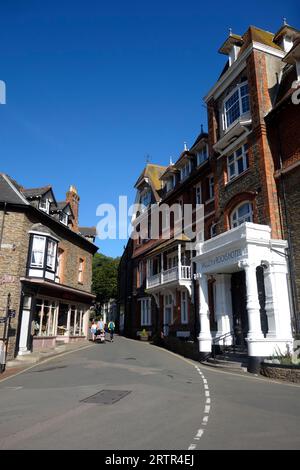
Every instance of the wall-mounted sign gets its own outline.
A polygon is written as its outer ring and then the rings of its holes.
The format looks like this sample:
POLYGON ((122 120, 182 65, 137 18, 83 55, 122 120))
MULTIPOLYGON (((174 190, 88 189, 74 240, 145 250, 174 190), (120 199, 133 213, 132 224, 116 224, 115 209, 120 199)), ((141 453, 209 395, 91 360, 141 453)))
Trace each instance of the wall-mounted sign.
POLYGON ((0 277, 0 285, 11 283, 15 282, 15 276, 5 274, 1 276, 0 277))

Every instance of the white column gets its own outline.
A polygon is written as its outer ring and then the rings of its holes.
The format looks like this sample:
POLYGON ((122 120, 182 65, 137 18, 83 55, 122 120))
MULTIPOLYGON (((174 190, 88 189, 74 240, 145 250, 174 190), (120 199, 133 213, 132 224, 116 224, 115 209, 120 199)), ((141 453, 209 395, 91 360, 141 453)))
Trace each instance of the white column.
POLYGON ((76 335, 76 330, 77 314, 77 308, 75 308, 74 318, 74 322, 73 333, 75 337, 76 335))
MULTIPOLYGON (((231 332, 233 327, 232 310, 231 287, 231 274, 218 274, 214 276, 216 280, 215 317, 216 315, 217 325, 218 326, 217 337, 231 332)), ((221 339, 219 345, 225 345, 232 344, 232 337, 230 334, 229 336, 221 339)))
POLYGON ((269 263, 267 269, 264 269, 264 275, 265 297, 265 308, 268 321, 268 330, 267 337, 271 338, 276 336, 276 323, 278 326, 278 305, 276 301, 276 288, 275 277, 272 269, 269 263))
POLYGON ((199 311, 200 329, 200 333, 198 338, 199 342, 199 352, 211 352, 212 343, 212 339, 210 329, 210 322, 209 315, 210 315, 208 303, 208 291, 207 276, 203 274, 199 274, 199 311))
POLYGON ((249 340, 256 339, 263 339, 263 336, 261 328, 260 309, 257 284, 256 269, 256 264, 248 264, 247 262, 243 262, 243 266, 245 270, 246 278, 246 290, 247 308, 249 329, 247 337, 249 340))
POLYGON ((90 317, 90 310, 88 309, 83 315, 83 333, 86 338, 88 338, 89 323, 90 317))
POLYGON ((163 253, 161 253, 161 266, 160 281, 162 285, 163 282, 163 272, 164 268, 163 261, 163 253))
POLYGON ((289 295, 288 291, 287 268, 286 264, 275 264, 268 269, 270 269, 271 283, 272 289, 275 330, 276 337, 282 339, 287 340, 292 340, 291 315, 289 295))
POLYGON ((67 336, 70 336, 70 332, 71 318, 71 306, 70 304, 68 310, 67 325, 67 330, 66 332, 67 336))
POLYGON ((28 350, 27 345, 28 341, 28 337, 30 333, 31 327, 31 325, 29 325, 30 317, 30 310, 23 310, 22 313, 22 319, 20 332, 19 349, 18 354, 21 355, 29 354, 31 351, 28 350))
POLYGON ((178 279, 181 279, 182 278, 181 269, 181 245, 179 242, 178 247, 178 279))
POLYGON ((44 313, 44 300, 42 300, 41 310, 40 315, 40 319, 39 332, 39 336, 41 336, 42 332, 43 319, 44 313))

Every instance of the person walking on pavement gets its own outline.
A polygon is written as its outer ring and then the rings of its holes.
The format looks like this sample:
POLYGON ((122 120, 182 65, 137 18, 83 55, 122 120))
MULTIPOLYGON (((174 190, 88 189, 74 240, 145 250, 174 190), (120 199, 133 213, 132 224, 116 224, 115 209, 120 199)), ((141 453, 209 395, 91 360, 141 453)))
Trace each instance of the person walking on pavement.
POLYGON ((112 343, 113 341, 114 331, 115 327, 115 323, 111 320, 108 325, 108 329, 110 333, 110 339, 112 343))
POLYGON ((97 329, 97 325, 94 319, 91 326, 92 341, 95 341, 95 337, 97 329))

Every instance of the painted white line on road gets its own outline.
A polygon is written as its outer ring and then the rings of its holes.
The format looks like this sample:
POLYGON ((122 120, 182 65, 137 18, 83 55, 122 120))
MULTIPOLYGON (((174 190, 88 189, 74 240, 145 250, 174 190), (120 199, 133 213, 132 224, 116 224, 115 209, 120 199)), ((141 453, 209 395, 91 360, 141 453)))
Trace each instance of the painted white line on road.
MULTIPOLYGON (((208 421, 208 417, 210 410, 211 406, 210 405, 211 401, 209 389, 207 381, 201 370, 200 370, 198 366, 195 366, 196 369, 201 377, 203 381, 203 386, 205 390, 205 395, 206 399, 204 411, 205 416, 203 416, 202 425, 202 426, 206 426, 208 421)), ((204 429, 200 428, 202 429, 198 429, 197 433, 194 438, 194 441, 200 441, 200 440, 204 433, 204 429)), ((188 449, 193 450, 197 448, 196 444, 191 444, 188 449)))
POLYGON ((188 448, 188 450, 195 450, 196 449, 196 445, 195 444, 191 444, 188 448))

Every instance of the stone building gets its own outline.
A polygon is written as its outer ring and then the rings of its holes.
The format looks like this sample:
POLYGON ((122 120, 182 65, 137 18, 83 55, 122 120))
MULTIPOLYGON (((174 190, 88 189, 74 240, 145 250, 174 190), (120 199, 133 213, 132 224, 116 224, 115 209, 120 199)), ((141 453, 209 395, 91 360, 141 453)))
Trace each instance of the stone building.
POLYGON ((231 33, 218 51, 229 57, 219 78, 205 97, 208 116, 208 134, 201 132, 191 149, 185 148, 175 163, 166 167, 147 165, 136 184, 137 200, 147 208, 137 214, 135 228, 144 234, 133 242, 133 285, 132 330, 135 335, 143 326, 152 333, 198 338, 200 357, 207 357, 215 346, 223 348, 236 343, 247 350, 249 358, 249 371, 256 372, 262 357, 289 352, 293 345, 293 337, 299 330, 299 264, 298 253, 299 237, 297 230, 298 218, 292 215, 299 213, 299 108, 290 102, 295 83, 299 78, 299 31, 285 24, 276 34, 251 26, 242 36, 231 33), (185 204, 192 204, 195 212, 198 204, 203 204, 203 228, 192 237, 184 235, 180 238, 174 234, 175 222, 171 223, 171 235, 167 241, 162 238, 164 220, 160 218, 160 230, 158 240, 150 236, 151 225, 143 223, 153 204, 160 208, 165 204, 170 207, 175 201, 185 210, 185 204))
POLYGON ((58 341, 63 342, 76 341, 88 335, 89 309, 95 296, 91 294, 92 258, 98 247, 93 244, 96 234, 96 230, 78 227, 79 197, 75 187, 71 186, 65 201, 57 202, 51 187, 25 189, 6 174, 0 174, 0 306, 2 319, 11 312, 8 328, 5 328, 5 323, 0 324, 0 338, 3 338, 4 329, 8 334, 7 350, 8 359, 47 347, 53 347, 58 341))

